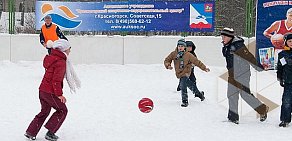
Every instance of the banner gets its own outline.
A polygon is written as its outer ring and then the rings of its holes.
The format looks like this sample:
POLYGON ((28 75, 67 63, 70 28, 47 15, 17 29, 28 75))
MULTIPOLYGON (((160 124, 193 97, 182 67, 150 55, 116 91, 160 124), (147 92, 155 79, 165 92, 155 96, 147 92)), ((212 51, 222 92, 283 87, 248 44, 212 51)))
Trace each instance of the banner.
MULTIPOLYGON (((288 48, 284 46, 284 42, 283 38, 286 33, 292 32, 292 0, 288 1, 258 0, 257 9, 256 40, 256 46, 258 50, 264 48, 274 48, 274 54, 272 57, 274 60, 276 66, 277 60, 277 54, 283 50, 288 48)), ((258 51, 258 59, 260 59, 259 55, 260 55, 258 51)))
POLYGON ((126 1, 124 2, 66 2, 44 1, 36 1, 36 29, 39 30, 44 23, 44 17, 47 15, 51 15, 53 22, 59 26, 62 30, 85 31, 182 31, 205 32, 214 32, 214 27, 215 5, 214 1, 206 2, 168 2, 159 1, 141 2, 126 1))

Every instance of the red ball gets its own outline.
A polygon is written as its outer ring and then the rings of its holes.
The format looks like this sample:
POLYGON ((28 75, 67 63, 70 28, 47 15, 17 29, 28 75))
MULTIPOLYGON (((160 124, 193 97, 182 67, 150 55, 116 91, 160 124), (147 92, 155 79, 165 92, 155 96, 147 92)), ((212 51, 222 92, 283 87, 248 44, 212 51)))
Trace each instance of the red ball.
POLYGON ((152 111, 154 106, 153 101, 151 99, 147 98, 142 98, 139 102, 138 106, 140 111, 144 113, 148 113, 152 111))

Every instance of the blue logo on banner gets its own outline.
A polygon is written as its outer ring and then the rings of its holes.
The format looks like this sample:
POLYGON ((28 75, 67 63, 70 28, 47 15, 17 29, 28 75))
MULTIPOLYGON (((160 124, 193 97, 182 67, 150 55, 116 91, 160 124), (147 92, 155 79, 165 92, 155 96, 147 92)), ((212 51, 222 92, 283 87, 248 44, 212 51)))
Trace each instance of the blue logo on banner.
MULTIPOLYGON (((81 24, 82 21, 78 20, 79 21, 70 20, 79 17, 73 13, 67 6, 59 6, 58 9, 63 12, 63 13, 66 17, 63 16, 59 14, 59 11, 55 11, 51 5, 49 4, 44 4, 41 9, 44 16, 45 15, 50 15, 52 18, 54 23, 64 28, 73 29, 77 27, 81 24), (50 14, 47 14, 48 13, 50 14)), ((41 21, 44 21, 44 18, 42 18, 41 21)))
POLYGON ((210 29, 212 28, 213 16, 213 4, 190 4, 190 28, 206 29, 210 29))

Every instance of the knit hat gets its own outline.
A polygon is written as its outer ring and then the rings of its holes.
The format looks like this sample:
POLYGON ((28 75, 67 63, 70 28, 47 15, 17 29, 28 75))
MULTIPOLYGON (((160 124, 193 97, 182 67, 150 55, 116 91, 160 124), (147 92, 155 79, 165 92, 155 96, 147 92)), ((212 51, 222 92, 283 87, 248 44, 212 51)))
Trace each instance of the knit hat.
POLYGON ((49 15, 47 15, 43 18, 46 19, 51 19, 53 18, 49 15))
POLYGON ((188 47, 192 47, 192 48, 191 52, 194 53, 194 52, 196 48, 196 47, 192 41, 186 41, 187 48, 188 47))
POLYGON ((53 49, 57 49, 63 52, 70 48, 71 47, 68 41, 64 39, 61 39, 54 41, 53 45, 53 49))
POLYGON ((187 46, 185 40, 183 39, 179 39, 181 40, 178 40, 177 46, 181 45, 185 47, 187 46))
POLYGON ((234 30, 232 28, 228 28, 226 27, 221 31, 220 35, 228 36, 229 37, 233 38, 234 36, 234 30))
POLYGON ((287 46, 288 48, 287 41, 291 39, 292 39, 292 33, 288 33, 284 35, 284 40, 285 46, 287 46))
POLYGON ((186 41, 186 46, 188 47, 192 47, 194 51, 196 47, 192 41, 186 41))

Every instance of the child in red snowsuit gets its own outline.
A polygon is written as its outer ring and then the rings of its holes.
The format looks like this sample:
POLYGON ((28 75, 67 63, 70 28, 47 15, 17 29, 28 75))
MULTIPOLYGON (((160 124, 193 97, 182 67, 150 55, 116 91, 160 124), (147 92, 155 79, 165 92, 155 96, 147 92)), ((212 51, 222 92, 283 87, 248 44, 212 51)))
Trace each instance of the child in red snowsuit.
POLYGON ((68 111, 66 105, 66 99, 63 95, 63 90, 62 92, 63 85, 63 81, 66 71, 66 63, 67 55, 69 55, 71 48, 67 40, 61 39, 54 42, 54 46, 50 55, 46 55, 43 61, 43 65, 45 69, 45 73, 39 88, 39 97, 41 106, 41 110, 39 114, 37 114, 27 129, 25 135, 28 139, 35 140, 37 135, 46 119, 49 115, 52 107, 56 110, 44 126, 49 130, 48 131, 45 137, 48 140, 55 141, 59 138, 55 134, 61 126, 65 119, 68 111))

